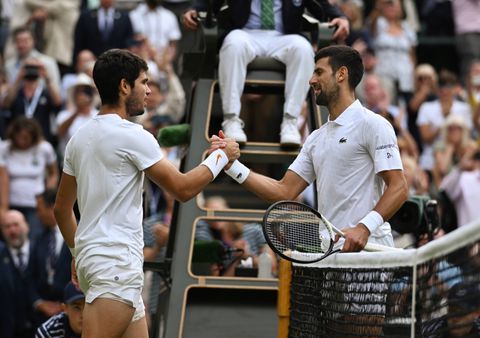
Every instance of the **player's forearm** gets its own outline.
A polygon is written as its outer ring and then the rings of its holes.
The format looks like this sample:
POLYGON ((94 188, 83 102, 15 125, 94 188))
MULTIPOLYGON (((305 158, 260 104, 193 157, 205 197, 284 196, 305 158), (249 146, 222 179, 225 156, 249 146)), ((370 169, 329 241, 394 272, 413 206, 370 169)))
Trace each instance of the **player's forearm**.
POLYGON ((75 244, 74 239, 77 227, 77 223, 76 220, 75 215, 72 209, 66 210, 68 209, 61 209, 56 206, 54 210, 56 220, 63 237, 66 243, 69 248, 74 248, 75 244))
POLYGON ((385 221, 391 218, 395 214, 408 198, 408 188, 406 182, 403 180, 399 180, 398 182, 392 183, 387 186, 382 196, 375 207, 374 210, 378 212, 382 216, 385 221))
POLYGON ((248 177, 242 185, 243 187, 252 192, 258 196, 262 199, 269 202, 274 202, 282 200, 292 199, 296 198, 298 194, 294 195, 294 192, 282 186, 281 182, 266 176, 251 171, 248 177))

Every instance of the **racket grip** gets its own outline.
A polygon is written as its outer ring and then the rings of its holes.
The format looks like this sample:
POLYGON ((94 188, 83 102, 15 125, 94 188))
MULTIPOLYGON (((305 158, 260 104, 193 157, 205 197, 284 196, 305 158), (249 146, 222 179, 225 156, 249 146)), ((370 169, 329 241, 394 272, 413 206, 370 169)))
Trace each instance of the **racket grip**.
POLYGON ((387 246, 373 243, 367 243, 363 250, 365 251, 372 252, 391 251, 396 251, 403 250, 403 249, 392 247, 387 246))

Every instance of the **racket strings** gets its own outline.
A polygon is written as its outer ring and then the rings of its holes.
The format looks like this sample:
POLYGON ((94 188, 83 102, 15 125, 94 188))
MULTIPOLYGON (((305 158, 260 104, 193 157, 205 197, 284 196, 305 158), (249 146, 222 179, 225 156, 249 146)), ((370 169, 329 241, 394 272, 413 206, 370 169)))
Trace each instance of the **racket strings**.
POLYGON ((297 204, 279 204, 276 208, 271 210, 267 218, 266 226, 267 236, 275 247, 282 252, 289 251, 296 251, 302 253, 325 254, 329 251, 332 241, 332 235, 327 227, 320 218, 319 218, 309 210, 297 204))

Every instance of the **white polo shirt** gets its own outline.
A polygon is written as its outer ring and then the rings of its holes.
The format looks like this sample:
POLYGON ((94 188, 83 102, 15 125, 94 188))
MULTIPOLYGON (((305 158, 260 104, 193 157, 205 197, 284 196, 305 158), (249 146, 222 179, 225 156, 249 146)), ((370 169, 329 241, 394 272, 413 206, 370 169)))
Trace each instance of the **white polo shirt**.
POLYGON ((75 248, 78 261, 82 255, 82 251, 87 248, 120 245, 126 246, 138 257, 143 258, 143 237, 142 222, 143 218, 142 199, 144 170, 162 159, 163 155, 159 146, 154 137, 139 125, 120 118, 117 114, 109 114, 95 116, 85 123, 72 137, 66 147, 63 171, 67 174, 75 177, 77 184, 77 200, 81 216, 75 236, 75 248))
MULTIPOLYGON (((382 117, 363 107, 357 99, 334 121, 328 121, 308 137, 300 153, 289 168, 300 176, 309 184, 316 180, 318 197, 318 211, 333 224, 340 229, 356 226, 360 220, 374 208, 384 191, 384 183, 382 178, 376 174, 383 171, 390 170, 403 170, 395 133, 390 123, 382 117)), ((380 244, 393 245, 390 225, 387 222, 372 232, 369 241, 380 244)))

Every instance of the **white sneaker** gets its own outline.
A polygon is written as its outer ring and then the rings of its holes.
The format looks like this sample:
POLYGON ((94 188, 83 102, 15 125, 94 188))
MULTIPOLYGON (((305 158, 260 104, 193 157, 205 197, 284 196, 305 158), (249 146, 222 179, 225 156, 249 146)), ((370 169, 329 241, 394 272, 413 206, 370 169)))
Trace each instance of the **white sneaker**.
POLYGON ((224 133, 227 138, 231 138, 235 140, 236 142, 240 143, 244 143, 248 140, 247 139, 245 132, 243 131, 244 123, 241 119, 236 116, 234 117, 223 120, 222 127, 224 133))
POLYGON ((281 125, 280 142, 282 146, 293 147, 299 147, 301 142, 301 136, 298 129, 297 124, 297 118, 284 117, 283 121, 281 125))

